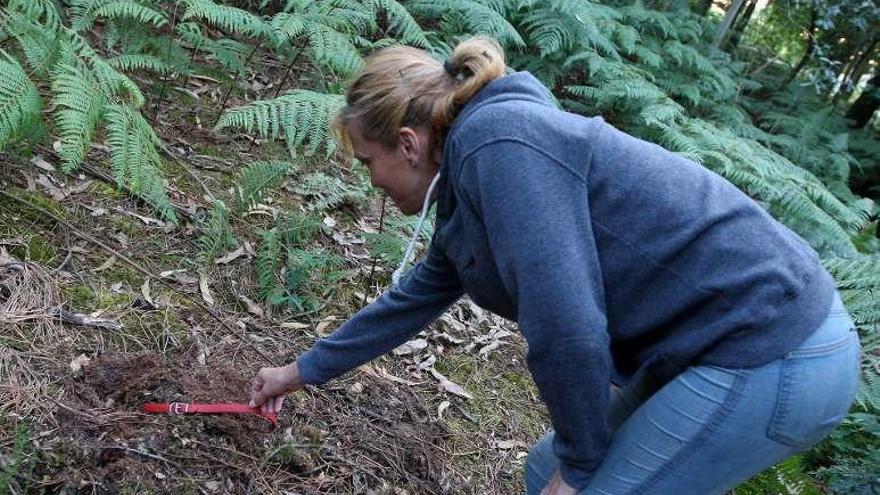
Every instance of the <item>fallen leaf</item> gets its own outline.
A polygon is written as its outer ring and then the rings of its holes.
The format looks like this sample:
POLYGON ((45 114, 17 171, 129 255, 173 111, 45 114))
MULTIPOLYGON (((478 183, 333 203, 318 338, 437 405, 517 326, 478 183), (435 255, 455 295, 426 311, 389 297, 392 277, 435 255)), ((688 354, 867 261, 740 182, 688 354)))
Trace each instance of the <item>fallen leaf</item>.
POLYGON ((505 441, 500 441, 496 443, 496 447, 503 450, 509 450, 518 447, 528 449, 529 445, 525 442, 518 440, 503 440, 505 441))
POLYGON ((147 225, 156 225, 160 227, 166 226, 166 223, 158 219, 141 215, 131 212, 124 210, 123 208, 117 207, 115 211, 126 214, 130 216, 134 217, 140 220, 147 225))
POLYGON ((245 247, 239 247, 238 249, 229 252, 223 256, 215 259, 214 264, 227 264, 236 259, 246 254, 245 247))
POLYGON ((328 335, 327 329, 334 323, 335 317, 331 317, 318 323, 314 331, 319 335, 324 336, 328 335))
POLYGON ((459 385, 449 380, 435 369, 431 367, 430 371, 434 378, 439 381, 438 388, 454 395, 467 399, 473 399, 473 396, 465 390, 459 385))
POLYGON ((141 287, 141 291, 142 295, 147 302, 153 306, 157 306, 153 300, 150 294, 150 283, 149 279, 146 279, 141 287))
POLYGON ((204 273, 200 273, 199 278, 199 286, 202 298, 208 306, 212 306, 216 303, 213 298, 209 287, 209 283, 207 277, 204 273))
POLYGON ((98 272, 103 271, 109 268, 114 264, 116 260, 116 257, 114 254, 103 263, 98 267, 92 270, 92 272, 98 272))
POLYGON ((30 161, 33 164, 38 168, 45 171, 51 172, 55 172, 56 168, 51 164, 47 161, 45 159, 43 155, 37 155, 32 157, 30 161))
POLYGON ((399 346, 395 349, 393 351, 394 354, 399 356, 403 355, 412 354, 417 352, 423 349, 427 348, 428 344, 427 340, 419 338, 407 342, 399 346))
POLYGON ((38 176, 35 182, 39 185, 43 186, 56 201, 61 201, 65 199, 68 195, 65 191, 59 188, 45 175, 42 174, 38 176))
POLYGON ((419 371, 423 371, 431 367, 435 364, 437 360, 436 356, 432 355, 430 355, 427 359, 422 362, 418 364, 418 367, 419 371))
POLYGON ((246 304, 247 310, 250 313, 261 317, 265 314, 262 308, 251 300, 245 296, 239 294, 238 299, 246 304))
POLYGON ((337 221, 331 217, 328 216, 323 219, 323 224, 329 228, 333 228, 337 225, 337 221))
POLYGON ((281 328, 298 330, 305 329, 311 327, 307 324, 298 322, 286 322, 279 324, 281 328))
POLYGON ((73 373, 79 373, 83 367, 88 365, 90 363, 91 359, 84 354, 80 354, 80 355, 73 359, 69 364, 70 368, 73 373))
POLYGON ((451 403, 448 401, 443 401, 438 405, 437 412, 438 420, 442 420, 443 413, 450 407, 451 403))

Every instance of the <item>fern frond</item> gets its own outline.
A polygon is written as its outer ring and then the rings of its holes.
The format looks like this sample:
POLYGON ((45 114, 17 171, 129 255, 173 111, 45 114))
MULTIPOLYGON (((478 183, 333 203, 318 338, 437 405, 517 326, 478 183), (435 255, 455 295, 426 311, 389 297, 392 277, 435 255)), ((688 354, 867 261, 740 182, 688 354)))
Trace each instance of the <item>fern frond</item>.
POLYGON ((274 229, 260 232, 261 241, 258 247, 256 265, 257 263, 257 281, 259 297, 263 300, 268 300, 277 290, 277 274, 279 266, 278 258, 280 253, 280 245, 277 232, 274 229))
POLYGON ((4 51, 0 49, 0 149, 4 149, 9 142, 36 133, 42 124, 42 101, 37 90, 17 61, 4 51))
POLYGON ((113 20, 120 19, 129 19, 144 24, 148 24, 154 27, 160 27, 167 22, 163 14, 153 9, 130 0, 124 0, 120 1, 113 1, 102 6, 94 11, 94 17, 113 20))
POLYGON ((199 258, 203 266, 210 266, 213 262, 216 256, 226 250, 235 247, 236 241, 231 229, 229 222, 229 213, 225 203, 219 200, 214 200, 206 220, 202 226, 202 233, 197 242, 199 246, 200 250, 199 258))
POLYGON ((37 75, 42 77, 47 75, 51 67, 56 63, 65 47, 63 41, 61 32, 46 28, 39 24, 35 20, 20 12, 0 10, 0 20, 5 20, 2 26, 5 33, 13 37, 18 43, 25 56, 28 65, 37 75))
POLYGON ((239 34, 252 37, 273 40, 268 24, 255 15, 245 10, 226 5, 219 5, 210 0, 184 0, 187 7, 181 20, 198 19, 218 27, 231 34, 239 34))
POLYGON ((78 32, 91 29, 95 21, 99 18, 111 20, 128 19, 157 27, 162 26, 167 22, 163 14, 134 0, 68 0, 71 7, 71 25, 73 30, 78 32))
POLYGON ((495 37, 501 44, 509 46, 523 47, 527 44, 513 25, 499 12, 474 0, 450 0, 442 2, 438 2, 431 0, 413 0, 406 3, 408 10, 417 16, 435 19, 445 16, 456 16, 462 23, 468 33, 477 34, 485 34, 495 37))
POLYGON ((78 168, 84 159, 91 144, 97 125, 104 113, 105 101, 91 72, 77 58, 71 61, 59 64, 53 74, 52 82, 53 102, 56 108, 56 126, 60 135, 61 149, 59 153, 63 161, 63 169, 68 173, 78 168))
POLYGON ((277 228, 280 238, 288 248, 304 248, 307 243, 318 233, 324 230, 324 225, 320 218, 314 216, 296 212, 290 212, 277 220, 277 228))
POLYGON ((371 0, 372 7, 379 13, 384 12, 387 16, 390 31, 398 34, 399 38, 405 43, 423 48, 429 47, 430 43, 421 27, 405 7, 395 0, 371 0))
POLYGON ((157 56, 144 54, 130 54, 113 57, 105 61, 112 67, 118 70, 128 71, 145 70, 163 74, 170 72, 171 68, 166 62, 157 56))
POLYGON ((290 152, 295 155, 295 150, 308 144, 308 153, 314 153, 321 147, 326 148, 328 157, 335 149, 335 144, 329 134, 329 122, 344 103, 344 96, 325 94, 305 90, 298 90, 271 100, 258 101, 225 111, 215 127, 215 132, 231 126, 249 132, 256 131, 261 137, 276 139, 283 134, 290 152))
POLYGON ((287 174, 292 171, 294 167, 293 163, 280 161, 264 162, 260 161, 254 163, 241 170, 237 180, 236 209, 242 211, 251 208, 272 190, 280 186, 287 174))
POLYGON ((309 204, 309 209, 319 211, 331 209, 345 202, 363 200, 366 196, 366 191, 355 186, 344 183, 341 179, 320 172, 316 172, 305 177, 298 181, 294 188, 295 192, 313 199, 309 204))
POLYGON ((61 16, 58 6, 53 0, 9 0, 7 7, 10 10, 20 12, 35 22, 52 31, 60 31, 62 22, 61 16))
POLYGON ((125 185, 152 205, 162 216, 170 221, 176 221, 176 215, 165 191, 164 180, 161 175, 162 161, 156 149, 160 143, 152 128, 138 111, 125 104, 109 104, 106 108, 105 117, 107 132, 107 139, 111 149, 111 165, 116 181, 120 186, 125 185))

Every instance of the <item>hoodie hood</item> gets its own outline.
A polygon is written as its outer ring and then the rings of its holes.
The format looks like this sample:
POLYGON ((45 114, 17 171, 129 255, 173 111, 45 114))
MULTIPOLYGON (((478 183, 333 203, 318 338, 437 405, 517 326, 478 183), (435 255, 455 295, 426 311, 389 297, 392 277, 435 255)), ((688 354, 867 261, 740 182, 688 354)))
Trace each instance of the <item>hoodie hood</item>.
POLYGON ((454 133, 470 115, 480 108, 486 105, 514 100, 518 100, 541 104, 556 108, 556 100, 547 88, 536 78, 530 72, 520 71, 491 81, 473 96, 460 111, 449 131, 449 135, 454 133))

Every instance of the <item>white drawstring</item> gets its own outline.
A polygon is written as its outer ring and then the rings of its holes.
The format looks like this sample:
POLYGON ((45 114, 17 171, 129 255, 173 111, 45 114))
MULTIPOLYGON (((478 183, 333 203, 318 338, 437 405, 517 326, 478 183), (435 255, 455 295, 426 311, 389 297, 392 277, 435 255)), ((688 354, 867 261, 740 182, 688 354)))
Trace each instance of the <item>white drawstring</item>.
POLYGON ((417 226, 408 246, 403 258, 398 268, 392 273, 392 285, 396 285, 403 273, 405 267, 413 253, 416 242, 422 228, 423 223, 427 215, 433 190, 440 178, 439 172, 432 180, 427 191, 417 226))

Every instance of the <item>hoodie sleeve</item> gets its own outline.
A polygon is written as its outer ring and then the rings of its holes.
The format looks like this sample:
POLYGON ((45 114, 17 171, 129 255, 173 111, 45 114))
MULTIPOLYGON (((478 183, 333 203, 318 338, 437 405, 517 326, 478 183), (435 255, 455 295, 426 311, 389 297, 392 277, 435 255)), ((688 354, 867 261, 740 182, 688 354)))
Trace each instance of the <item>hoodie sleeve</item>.
POLYGON ((610 362, 609 340, 604 305, 604 292, 589 210, 588 190, 585 178, 546 152, 513 138, 501 138, 482 146, 465 157, 457 184, 466 200, 483 221, 492 253, 505 288, 517 305, 517 322, 528 343, 527 364, 542 397, 548 408, 556 434, 553 448, 561 463, 561 474, 567 483, 578 489, 585 486, 603 458, 610 435, 605 416, 609 400, 610 362))
POLYGON ((425 258, 421 261, 394 286, 357 313, 327 338, 317 341, 312 348, 298 357, 297 362, 301 375, 306 383, 319 385, 385 353, 400 345, 436 318, 461 296, 462 290, 456 271, 450 261, 432 246, 425 258))

